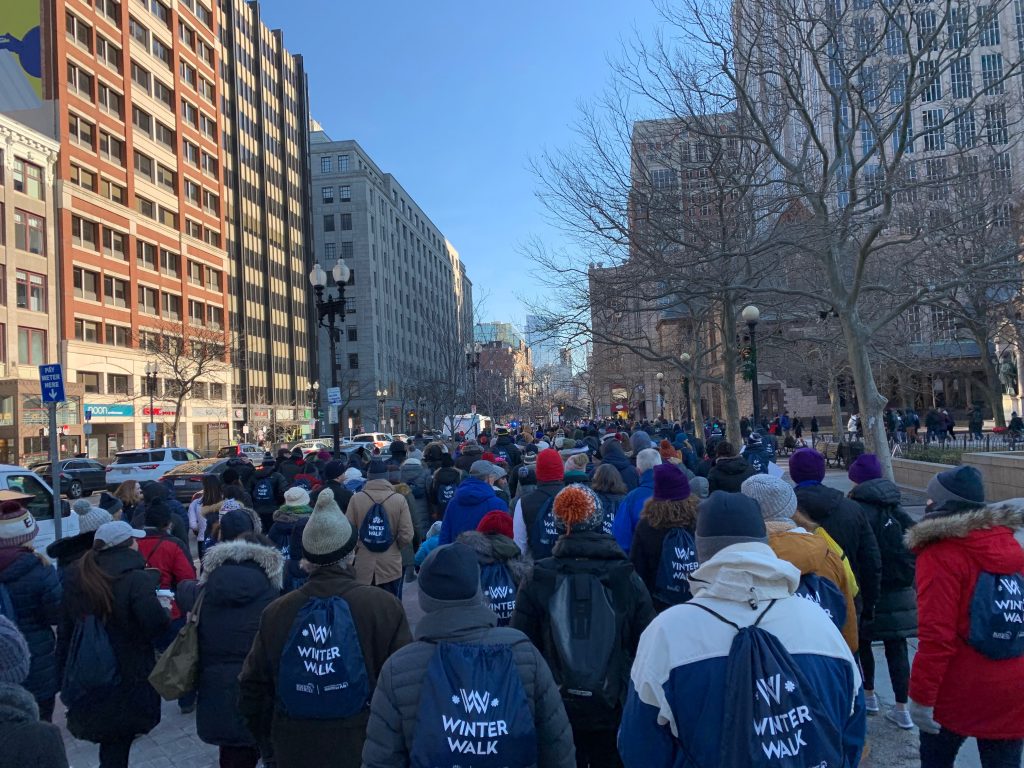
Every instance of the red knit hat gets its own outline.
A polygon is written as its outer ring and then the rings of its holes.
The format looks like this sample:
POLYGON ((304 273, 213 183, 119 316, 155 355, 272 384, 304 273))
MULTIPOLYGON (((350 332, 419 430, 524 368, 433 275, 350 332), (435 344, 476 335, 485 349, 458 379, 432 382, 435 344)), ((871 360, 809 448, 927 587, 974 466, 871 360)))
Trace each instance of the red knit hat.
POLYGON ((500 534, 513 539, 513 521, 511 516, 507 512, 500 510, 496 510, 487 513, 481 520, 477 527, 477 531, 486 534, 500 534))
POLYGON ((555 449, 549 448, 539 452, 537 459, 535 472, 538 483, 563 481, 564 477, 564 466, 559 453, 555 449))

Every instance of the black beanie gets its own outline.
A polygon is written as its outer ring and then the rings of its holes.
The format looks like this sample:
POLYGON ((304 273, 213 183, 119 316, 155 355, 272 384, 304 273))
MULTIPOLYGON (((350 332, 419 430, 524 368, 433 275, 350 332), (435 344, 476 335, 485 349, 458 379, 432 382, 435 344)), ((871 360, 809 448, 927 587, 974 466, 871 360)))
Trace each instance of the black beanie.
POLYGON ((768 543, 767 533, 761 509, 756 500, 740 493, 730 493, 718 490, 699 504, 695 535, 698 561, 703 564, 724 548, 734 544, 748 542, 768 543))
POLYGON ((148 503, 145 508, 144 518, 144 522, 147 527, 159 529, 163 529, 170 525, 172 519, 171 510, 161 498, 148 503))
POLYGON ((961 466, 938 474, 928 483, 927 492, 929 503, 925 513, 930 517, 952 514, 984 507, 985 501, 983 477, 977 469, 971 466, 961 466))
POLYGON ((433 612, 446 607, 481 605, 480 572, 477 556, 474 550, 465 544, 457 543, 440 546, 430 553, 423 563, 418 577, 419 599, 421 608, 426 612, 433 612))

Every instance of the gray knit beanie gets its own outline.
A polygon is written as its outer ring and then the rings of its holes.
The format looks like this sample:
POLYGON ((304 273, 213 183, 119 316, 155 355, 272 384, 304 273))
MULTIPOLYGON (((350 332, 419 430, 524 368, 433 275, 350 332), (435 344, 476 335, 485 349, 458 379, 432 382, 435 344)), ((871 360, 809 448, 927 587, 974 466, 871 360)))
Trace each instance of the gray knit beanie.
POLYGON ((797 509, 797 499, 792 487, 782 479, 763 474, 757 474, 746 479, 741 486, 742 493, 758 502, 760 506, 762 515, 765 521, 784 521, 791 520, 797 509))
POLYGON ((28 677, 30 669, 30 653, 26 640, 17 626, 6 617, 0 615, 0 682, 20 684, 28 677))
POLYGON ((339 562, 355 548, 356 537, 352 526, 335 501, 333 490, 325 487, 318 496, 316 505, 305 526, 302 535, 302 550, 304 558, 317 565, 329 565, 339 562))
POLYGON ((109 512, 99 507, 95 507, 86 499, 79 499, 73 503, 72 510, 78 515, 79 531, 81 533, 93 532, 98 529, 100 525, 114 520, 109 512))

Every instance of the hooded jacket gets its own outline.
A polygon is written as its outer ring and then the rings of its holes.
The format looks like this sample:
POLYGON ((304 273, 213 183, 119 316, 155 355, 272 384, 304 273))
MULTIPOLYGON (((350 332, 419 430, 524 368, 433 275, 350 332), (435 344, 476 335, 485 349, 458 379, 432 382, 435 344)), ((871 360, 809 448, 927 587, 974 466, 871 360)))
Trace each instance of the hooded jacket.
POLYGON ((513 470, 523 461, 521 452, 519 448, 515 443, 510 435, 499 435, 495 440, 490 451, 505 462, 505 467, 511 475, 513 470))
POLYGON ((456 540, 470 547, 476 554, 481 567, 495 563, 505 564, 517 586, 522 584, 529 574, 531 569, 530 565, 525 559, 520 549, 512 539, 500 534, 485 534, 475 530, 463 532, 456 540))
POLYGON ((432 520, 441 520, 444 515, 446 506, 437 502, 439 488, 444 485, 458 486, 462 482, 463 476, 461 471, 454 467, 441 467, 434 472, 428 491, 428 498, 432 520))
POLYGON ((628 490, 634 490, 639 484, 639 476, 636 468, 626 456, 621 446, 617 441, 610 440, 603 445, 601 450, 602 462, 610 464, 616 468, 628 490))
POLYGON ((276 689, 279 662, 297 614, 309 598, 339 596, 348 603, 366 665, 370 691, 374 688, 386 659, 412 640, 401 602, 385 590, 360 584, 348 567, 336 565, 316 569, 301 588, 277 599, 264 610, 254 639, 239 676, 238 710, 257 741, 271 740, 278 768, 344 768, 358 766, 366 733, 368 710, 343 720, 308 720, 289 718, 277 703, 276 689))
POLYGON ((203 599, 199 614, 199 673, 196 723, 198 736, 204 742, 221 746, 256 746, 238 711, 238 675, 257 631, 262 611, 281 594, 284 561, 280 553, 269 547, 243 541, 231 541, 219 544, 208 551, 203 558, 203 599))
POLYGON ((418 540, 424 536, 430 525, 430 501, 428 496, 432 478, 429 471, 420 459, 410 457, 402 463, 399 471, 400 481, 410 489, 410 509, 418 540))
POLYGON ((768 522, 769 545, 777 557, 795 566, 800 572, 801 576, 812 574, 830 580, 842 593, 845 599, 846 613, 840 629, 843 637, 852 652, 856 652, 859 646, 859 637, 856 610, 852 586, 849 582, 842 561, 823 538, 798 527, 785 528, 777 523, 768 522))
POLYGON ((709 470, 707 476, 709 487, 709 493, 720 490, 732 493, 739 493, 744 480, 754 475, 759 474, 758 470, 751 466, 743 456, 725 457, 717 459, 709 470))
POLYGON ((872 613, 880 591, 881 571, 881 558, 875 535, 857 503, 845 497, 841 491, 815 482, 797 484, 795 491, 798 502, 798 508, 823 527, 841 548, 851 564, 860 589, 859 597, 865 612, 872 613))
POLYGON ((632 668, 630 689, 619 734, 619 751, 626 768, 649 768, 653 766, 718 766, 722 738, 755 738, 755 734, 722 734, 727 698, 738 693, 727 688, 728 656, 737 630, 694 605, 701 604, 741 627, 752 625, 775 600, 759 626, 777 637, 813 685, 823 705, 842 736, 847 765, 857 766, 865 738, 865 713, 858 664, 827 614, 808 600, 793 597, 799 582, 799 570, 776 557, 769 546, 759 543, 743 543, 726 547, 700 566, 689 578, 694 599, 661 613, 644 633, 632 668))
POLYGON ((572 768, 576 765, 572 735, 562 702, 548 666, 536 648, 522 632, 508 628, 496 628, 496 617, 488 608, 478 605, 471 607, 447 607, 425 615, 417 624, 415 642, 399 650, 384 664, 373 696, 362 759, 363 768, 402 768, 409 765, 425 671, 440 642, 492 646, 511 645, 514 660, 537 730, 538 768, 572 768))
POLYGON ((7 590, 16 615, 9 618, 16 623, 25 638, 31 653, 30 673, 23 685, 40 703, 54 698, 60 686, 55 654, 55 639, 52 627, 58 621, 62 596, 62 588, 55 569, 41 556, 27 548, 0 548, 0 582, 7 590))
POLYGON ((639 522, 644 505, 653 495, 654 490, 654 473, 653 468, 645 471, 640 478, 639 485, 627 494, 619 505, 612 528, 612 532, 616 541, 625 553, 629 554, 631 548, 634 532, 639 522))
MULTIPOLYGON (((916 636, 918 622, 916 593, 913 584, 898 583, 887 576, 893 566, 885 561, 893 556, 879 547, 881 567, 880 594, 875 606, 875 617, 871 632, 874 639, 902 639, 916 636)), ((884 526, 897 524, 901 527, 901 537, 916 524, 901 508, 901 494, 899 488, 886 478, 877 478, 857 485, 849 492, 849 498, 857 503, 878 541, 884 526)), ((908 558, 913 555, 905 553, 908 558)))
POLYGON ((440 545, 450 544, 464 531, 475 530, 480 521, 488 512, 497 511, 509 512, 508 504, 496 494, 494 488, 484 481, 474 477, 467 477, 458 487, 445 512, 440 537, 440 545))
POLYGON ((675 528, 683 528, 693 535, 695 530, 681 521, 674 521, 663 527, 656 527, 651 524, 648 518, 644 517, 639 521, 633 534, 631 549, 629 555, 636 571, 652 596, 652 604, 658 613, 670 607, 653 597, 665 539, 669 532, 675 528))
POLYGON ((248 488, 250 496, 253 497, 253 505, 257 512, 264 514, 272 513, 284 500, 284 493, 287 488, 287 482, 285 478, 276 468, 272 467, 261 467, 252 474, 249 480, 248 488), (270 500, 260 502, 255 500, 255 490, 260 481, 269 478, 272 489, 272 496, 270 500))
POLYGON ((375 503, 381 504, 388 519, 393 540, 391 545, 385 552, 374 552, 365 548, 361 540, 356 541, 354 570, 357 579, 364 584, 384 584, 398 579, 402 576, 403 566, 401 550, 413 541, 414 531, 408 503, 405 496, 390 484, 386 479, 369 480, 361 491, 354 495, 348 505, 346 514, 357 538, 363 521, 375 503))
POLYGON ((906 533, 907 543, 917 555, 916 570, 919 623, 919 642, 910 680, 910 699, 924 706, 934 708, 934 719, 945 728, 962 735, 988 739, 1024 739, 1024 657, 1000 661, 989 659, 967 644, 970 624, 970 604, 980 573, 1024 573, 1024 550, 1013 534, 1024 527, 1024 507, 1016 500, 958 513, 925 518, 906 533))
POLYGON ((523 553, 532 555, 532 547, 535 534, 534 527, 536 519, 541 510, 546 506, 549 499, 553 499, 565 486, 562 479, 554 481, 539 483, 535 486, 534 490, 520 498, 516 504, 513 516, 514 541, 523 553))
POLYGON ((56 725, 40 721, 37 705, 31 694, 22 686, 11 683, 0 683, 0 741, 3 745, 0 755, 0 768, 67 768, 68 763, 60 730, 56 725))
MULTIPOLYGON (((146 528, 146 538, 138 540, 139 552, 144 559, 146 567, 158 569, 160 573, 159 588, 173 590, 182 582, 196 578, 195 569, 191 559, 184 554, 178 540, 175 537, 151 528, 146 528)), ((175 601, 171 603, 171 620, 177 619, 182 615, 175 601)))

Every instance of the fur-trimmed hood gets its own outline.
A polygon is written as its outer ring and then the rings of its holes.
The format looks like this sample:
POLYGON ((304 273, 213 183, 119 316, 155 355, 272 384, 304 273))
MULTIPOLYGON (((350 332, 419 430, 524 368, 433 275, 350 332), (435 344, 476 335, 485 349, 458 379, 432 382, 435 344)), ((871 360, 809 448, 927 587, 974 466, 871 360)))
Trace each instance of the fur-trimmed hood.
POLYGON ((967 510, 952 514, 943 514, 933 517, 927 516, 904 535, 908 548, 915 551, 941 540, 955 538, 965 538, 975 531, 1003 526, 1015 531, 1024 527, 1024 499, 1013 499, 991 504, 983 508, 967 510))
POLYGON ((494 562, 500 562, 507 566, 515 582, 520 585, 530 573, 530 566, 523 556, 517 545, 509 538, 500 534, 485 534, 478 531, 465 531, 458 536, 457 541, 470 547, 477 555, 478 561, 482 566, 494 562))
POLYGON ((228 562, 253 562, 262 569, 273 586, 278 589, 282 589, 284 560, 282 554, 274 548, 245 541, 231 541, 218 544, 207 550, 202 560, 203 568, 199 581, 204 584, 214 570, 228 562))

